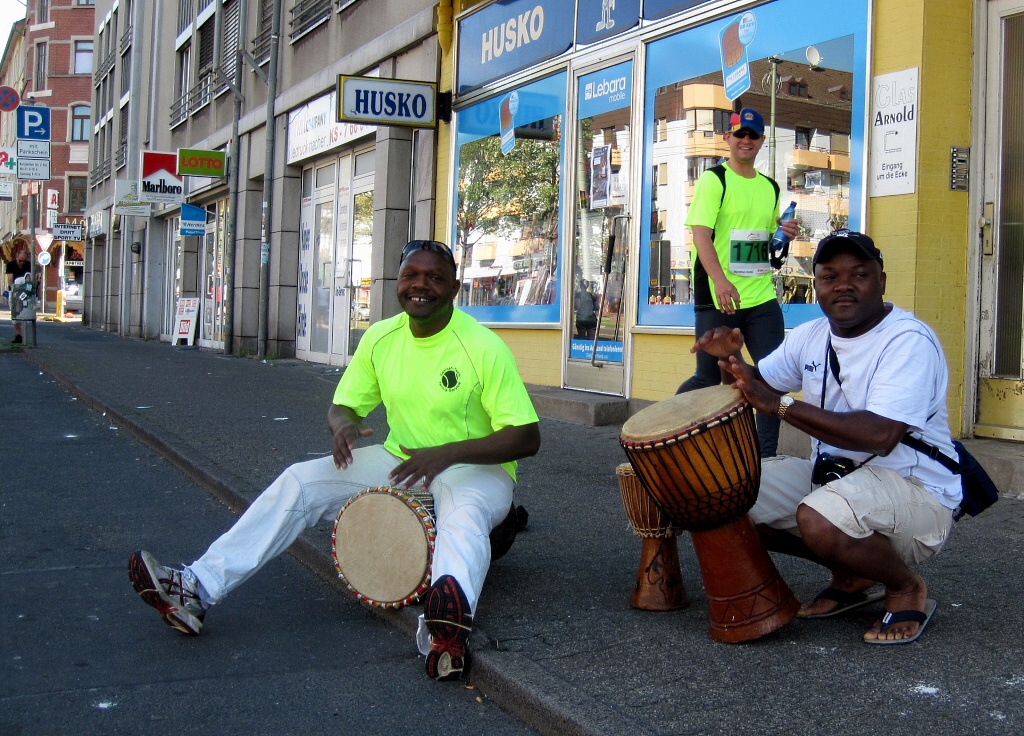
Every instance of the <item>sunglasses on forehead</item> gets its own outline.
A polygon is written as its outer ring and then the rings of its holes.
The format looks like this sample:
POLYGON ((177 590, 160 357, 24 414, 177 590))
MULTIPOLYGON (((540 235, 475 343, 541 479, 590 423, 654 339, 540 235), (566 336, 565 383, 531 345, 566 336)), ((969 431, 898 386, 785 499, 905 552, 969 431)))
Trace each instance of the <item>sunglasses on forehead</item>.
POLYGON ((749 130, 742 128, 738 130, 731 133, 732 136, 738 139, 742 139, 749 138, 754 141, 760 140, 761 135, 755 133, 749 130))
POLYGON ((408 256, 417 251, 424 250, 439 254, 447 260, 453 268, 456 268, 455 260, 451 249, 445 244, 438 241, 428 240, 412 240, 403 249, 400 259, 400 263, 404 261, 408 256))

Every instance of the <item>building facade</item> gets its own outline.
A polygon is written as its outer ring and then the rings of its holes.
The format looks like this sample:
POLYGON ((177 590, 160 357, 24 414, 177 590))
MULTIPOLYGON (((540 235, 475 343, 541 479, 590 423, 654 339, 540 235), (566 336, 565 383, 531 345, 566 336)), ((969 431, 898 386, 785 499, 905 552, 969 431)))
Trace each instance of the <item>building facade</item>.
POLYGON ((358 1, 180 0, 135 4, 101 0, 97 9, 96 130, 90 187, 86 322, 100 328, 149 338, 172 339, 176 306, 182 298, 199 299, 196 340, 200 346, 345 365, 370 320, 398 311, 393 285, 402 246, 413 236, 428 237, 432 230, 436 139, 434 131, 336 123, 336 85, 340 74, 435 82, 439 72, 433 3, 417 0, 358 1), (183 228, 180 203, 136 204, 127 183, 139 180, 141 151, 176 152, 182 148, 226 153, 225 176, 185 176, 183 203, 203 210, 198 228, 183 228), (131 58, 155 60, 143 74, 131 58))
MULTIPOLYGON (((49 181, 17 181, 17 171, 0 168, 0 181, 14 183, 13 202, 0 202, 0 220, 3 224, 5 258, 19 244, 32 243, 34 257, 45 251, 50 254, 50 266, 43 269, 45 290, 41 295, 50 310, 57 302, 58 291, 65 289, 77 290, 83 275, 84 244, 79 241, 51 240, 50 231, 56 223, 84 223, 89 174, 88 150, 92 124, 90 80, 93 66, 93 41, 94 9, 92 0, 41 0, 28 2, 26 19, 14 26, 4 59, 5 84, 19 91, 22 104, 50 108, 49 181), (17 225, 11 225, 12 213, 17 225), (36 211, 29 215, 33 203, 36 211)), ((15 114, 4 114, 2 134, 5 146, 15 146, 16 133, 11 137, 15 114)))
POLYGON ((693 370, 689 235, 683 224, 696 177, 728 152, 721 138, 731 112, 747 105, 761 111, 770 128, 756 165, 781 185, 781 208, 795 200, 802 229, 775 281, 788 328, 817 316, 810 259, 817 238, 843 225, 870 233, 885 253, 889 299, 913 311, 937 330, 950 364, 949 409, 955 433, 1024 439, 1020 250, 1021 152, 1021 35, 1024 6, 1019 0, 856 0, 844 3, 647 0, 584 3, 571 0, 513 0, 456 4, 452 43, 442 56, 442 87, 454 91, 454 121, 441 129, 438 236, 456 244, 465 279, 462 306, 497 330, 510 345, 528 382, 651 400, 668 397, 693 370), (575 314, 592 307, 599 314, 594 329, 581 329, 575 314))
POLYGON ((397 312, 392 289, 401 244, 411 237, 433 237, 454 244, 463 286, 458 305, 490 326, 511 346, 527 382, 647 400, 666 398, 693 371, 690 237, 683 223, 696 178, 726 152, 721 136, 734 109, 757 107, 770 125, 757 167, 780 183, 781 207, 794 200, 802 229, 775 281, 789 327, 818 316, 809 260, 817 238, 845 225, 870 232, 885 253, 889 299, 913 311, 937 330, 950 364, 949 408, 955 432, 1024 440, 1024 272, 1020 267, 1021 135, 1022 0, 861 0, 825 5, 804 0, 614 0, 387 1, 347 0, 169 0, 135 5, 101 1, 97 18, 93 149, 91 155, 86 318, 91 324, 126 334, 171 340, 178 298, 200 299, 198 339, 200 345, 345 365, 366 323, 397 312), (338 74, 438 82, 452 97, 454 113, 434 130, 337 123, 333 95, 338 74), (133 209, 117 188, 138 179, 140 151, 225 150, 232 177, 184 178, 185 203, 205 210, 200 234, 182 234, 180 204, 133 209), (133 78, 126 52, 158 61, 133 78), (276 73, 271 74, 275 11, 281 13, 276 73))

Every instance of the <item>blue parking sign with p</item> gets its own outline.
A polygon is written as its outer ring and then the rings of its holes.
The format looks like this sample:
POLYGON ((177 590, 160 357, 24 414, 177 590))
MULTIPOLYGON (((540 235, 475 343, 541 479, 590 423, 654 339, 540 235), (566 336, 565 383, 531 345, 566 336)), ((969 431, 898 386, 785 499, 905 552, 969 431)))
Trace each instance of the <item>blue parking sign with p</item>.
POLYGON ((46 107, 21 105, 16 109, 17 123, 17 138, 33 140, 50 140, 50 109, 46 107))

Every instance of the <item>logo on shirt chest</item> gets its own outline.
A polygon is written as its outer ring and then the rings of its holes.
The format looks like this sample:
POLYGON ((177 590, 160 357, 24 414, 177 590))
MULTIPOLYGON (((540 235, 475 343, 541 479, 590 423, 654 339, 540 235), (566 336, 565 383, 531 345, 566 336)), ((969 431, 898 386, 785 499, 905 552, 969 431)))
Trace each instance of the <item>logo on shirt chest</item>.
POLYGON ((442 370, 440 377, 440 385, 443 390, 447 392, 453 392, 460 386, 460 374, 457 368, 450 367, 442 370))

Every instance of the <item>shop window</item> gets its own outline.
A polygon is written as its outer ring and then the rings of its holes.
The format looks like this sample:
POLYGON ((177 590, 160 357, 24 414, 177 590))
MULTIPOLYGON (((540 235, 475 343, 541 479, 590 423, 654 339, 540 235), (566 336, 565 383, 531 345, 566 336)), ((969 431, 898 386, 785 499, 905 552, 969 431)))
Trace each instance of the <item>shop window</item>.
POLYGON ((775 271, 788 328, 821 314, 813 302, 812 258, 814 245, 838 221, 857 228, 862 220, 863 158, 865 127, 868 4, 863 0, 828 6, 828 10, 810 0, 778 0, 750 10, 758 22, 758 33, 745 41, 725 74, 721 67, 729 57, 722 47, 730 24, 738 23, 742 14, 721 18, 654 41, 648 46, 645 77, 647 146, 640 243, 659 243, 658 250, 640 248, 638 271, 645 276, 657 272, 662 293, 659 305, 650 301, 643 287, 636 296, 639 324, 689 327, 694 324, 691 287, 692 233, 685 223, 696 184, 705 171, 730 155, 725 136, 732 112, 746 106, 759 110, 769 125, 774 102, 774 137, 767 130, 754 166, 780 183, 786 199, 796 200, 802 230, 781 270, 775 271), (667 113, 668 130, 683 129, 687 134, 665 143, 657 131, 667 113), (760 32, 780 19, 785 19, 786 33, 760 32), (772 90, 770 57, 775 57, 779 84, 772 90), (680 180, 665 188, 663 164, 680 180), (811 71, 808 50, 812 45, 822 61, 811 71))
POLYGON ((494 97, 460 112, 457 119, 458 171, 452 239, 463 290, 459 296, 458 305, 485 321, 514 322, 557 322, 559 317, 558 296, 558 267, 561 249, 559 226, 561 217, 565 80, 563 73, 494 97))
POLYGON ((93 40, 74 41, 74 74, 91 74, 93 70, 93 40))

